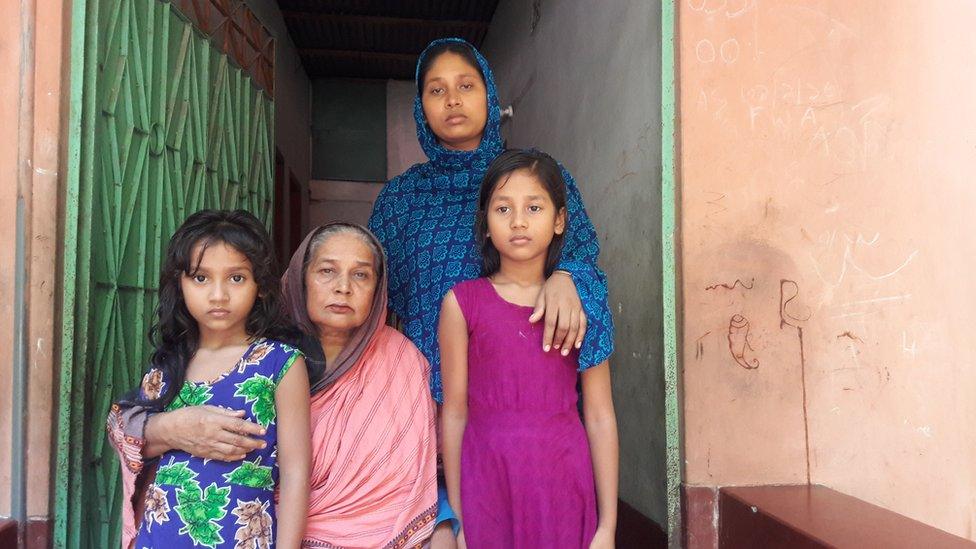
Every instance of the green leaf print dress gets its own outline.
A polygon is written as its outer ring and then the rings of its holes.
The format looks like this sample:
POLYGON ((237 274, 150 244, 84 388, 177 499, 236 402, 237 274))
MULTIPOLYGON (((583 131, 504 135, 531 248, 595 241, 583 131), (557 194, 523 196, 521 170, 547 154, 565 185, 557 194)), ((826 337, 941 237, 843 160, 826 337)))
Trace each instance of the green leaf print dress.
MULTIPOLYGON (((189 548, 193 547, 267 549, 274 547, 275 512, 274 491, 278 479, 275 393, 278 383, 300 354, 296 349, 276 341, 262 339, 251 344, 233 370, 211 383, 186 382, 167 410, 205 404, 245 411, 245 418, 266 428, 266 447, 249 453, 242 462, 226 462, 198 458, 179 450, 167 451, 161 458, 154 482, 146 489, 145 510, 135 542, 136 549, 189 548)), ((141 388, 143 398, 157 398, 165 389, 167 381, 159 370, 151 369, 144 378, 141 388)))

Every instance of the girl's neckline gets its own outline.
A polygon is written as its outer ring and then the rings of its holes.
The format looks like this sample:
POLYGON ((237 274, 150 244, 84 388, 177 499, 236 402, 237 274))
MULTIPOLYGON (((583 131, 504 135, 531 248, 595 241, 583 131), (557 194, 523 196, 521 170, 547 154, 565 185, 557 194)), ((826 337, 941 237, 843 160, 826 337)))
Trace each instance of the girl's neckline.
POLYGON ((516 303, 510 301, 506 299, 499 293, 492 280, 488 277, 484 277, 485 281, 491 289, 493 294, 495 295, 497 299, 506 304, 516 308, 534 310, 535 307, 530 305, 523 305, 516 303))
POLYGON ((240 358, 227 370, 211 380, 196 381, 196 380, 185 379, 185 382, 197 386, 212 386, 224 379, 234 371, 239 368, 242 363, 248 358, 258 344, 264 341, 264 338, 260 338, 251 342, 242 354, 240 358))

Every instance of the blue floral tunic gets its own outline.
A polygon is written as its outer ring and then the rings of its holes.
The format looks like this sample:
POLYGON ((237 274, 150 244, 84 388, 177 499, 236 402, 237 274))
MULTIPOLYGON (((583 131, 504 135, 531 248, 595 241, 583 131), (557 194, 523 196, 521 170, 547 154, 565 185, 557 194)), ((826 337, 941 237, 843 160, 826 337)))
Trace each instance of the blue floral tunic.
MULTIPOLYGON (((185 382, 178 395, 167 408, 168 411, 188 406, 207 404, 246 412, 243 418, 266 427, 266 448, 253 451, 240 462, 226 462, 198 458, 179 450, 168 451, 161 457, 154 481, 147 489, 144 513, 134 547, 160 549, 202 547, 214 548, 221 547, 268 549, 274 547, 274 490, 278 480, 275 394, 278 383, 300 354, 296 349, 276 341, 261 339, 251 344, 233 369, 212 383, 185 382)), ((151 369, 144 377, 140 390, 142 398, 155 399, 165 390, 167 381, 159 369, 151 369)))

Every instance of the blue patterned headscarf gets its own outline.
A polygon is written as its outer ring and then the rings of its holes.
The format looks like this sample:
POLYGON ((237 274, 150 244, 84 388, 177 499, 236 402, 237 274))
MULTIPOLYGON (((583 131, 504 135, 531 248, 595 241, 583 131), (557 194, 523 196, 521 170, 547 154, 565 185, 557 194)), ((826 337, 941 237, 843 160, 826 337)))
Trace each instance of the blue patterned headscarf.
MULTIPOLYGON (((444 43, 457 43, 470 48, 478 62, 480 70, 484 78, 487 92, 488 115, 484 132, 480 146, 474 151, 460 151, 450 150, 441 145, 427 123, 419 92, 414 100, 414 115, 419 143, 433 166, 440 171, 454 172, 474 170, 483 174, 492 160, 503 151, 503 143, 500 132, 501 120, 501 111, 492 72, 487 62, 477 50, 463 39, 455 38, 446 38, 432 41, 419 56, 415 76, 418 88, 422 85, 420 81, 420 66, 431 49, 444 43)), ((480 178, 468 182, 480 187, 480 178)))
MULTIPOLYGON (((413 104, 419 142, 429 161, 412 167, 387 183, 376 202, 368 225, 386 249, 389 274, 389 307, 403 322, 405 332, 431 363, 431 387, 434 398, 440 403, 442 396, 437 331, 441 299, 457 283, 479 277, 481 270, 481 255, 473 232, 481 180, 490 164, 503 150, 500 106, 491 69, 481 53, 459 37, 434 40, 419 56, 416 75, 419 81, 419 68, 431 48, 443 43, 459 43, 470 48, 478 62, 487 90, 488 117, 481 143, 475 151, 453 151, 440 144, 427 123, 419 92, 413 104)), ((606 277, 597 266, 599 245, 596 233, 584 209, 578 188, 569 172, 563 169, 567 190, 568 225, 559 269, 571 273, 589 322, 580 356, 580 370, 590 367, 607 360, 613 349, 613 324, 607 302, 606 277)))

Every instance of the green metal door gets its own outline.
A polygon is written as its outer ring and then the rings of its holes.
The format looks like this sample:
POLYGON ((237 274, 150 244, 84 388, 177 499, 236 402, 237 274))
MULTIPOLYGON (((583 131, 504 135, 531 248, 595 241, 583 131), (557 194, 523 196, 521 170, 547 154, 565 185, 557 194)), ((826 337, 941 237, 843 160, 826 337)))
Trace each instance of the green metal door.
POLYGON ((270 224, 273 192, 273 101, 169 3, 156 0, 88 0, 75 7, 73 25, 72 109, 79 125, 69 130, 69 170, 65 202, 63 326, 56 473, 54 541, 55 547, 119 547, 121 493, 119 465, 105 436, 104 421, 111 402, 138 383, 149 353, 146 333, 152 318, 159 268, 167 240, 186 216, 202 208, 245 208, 270 224))

